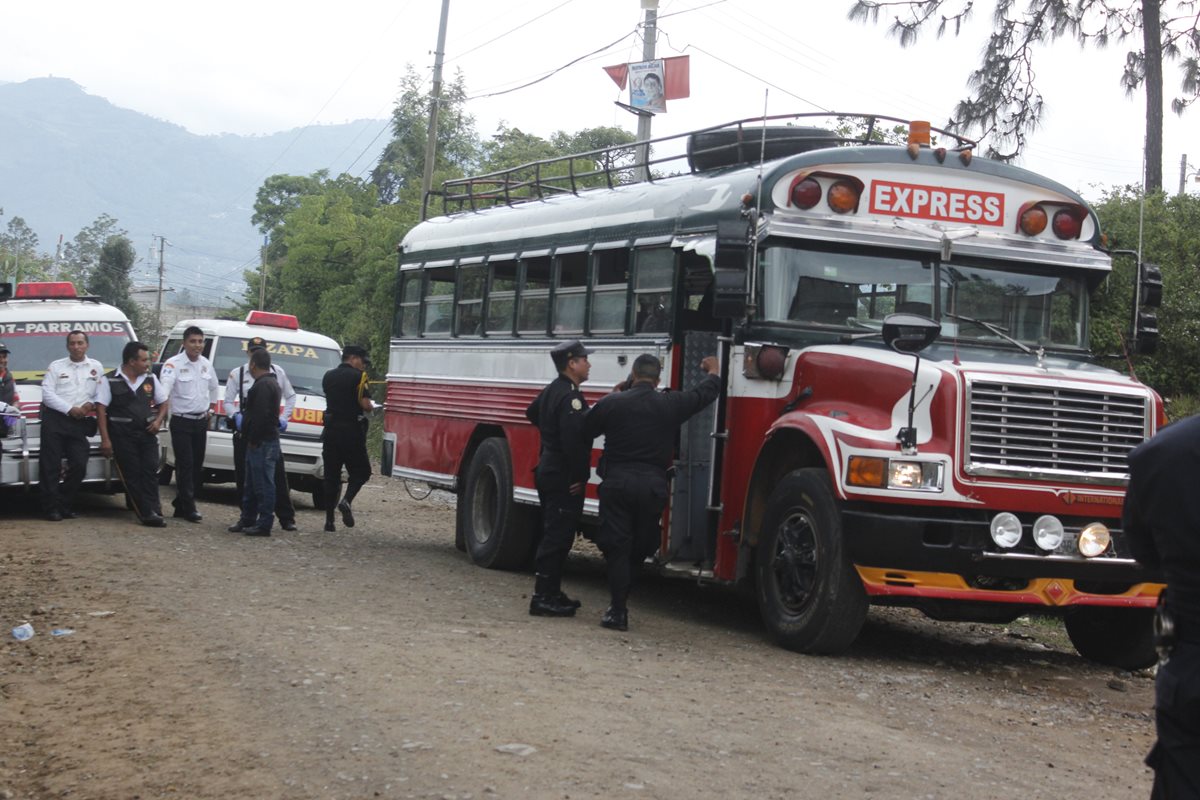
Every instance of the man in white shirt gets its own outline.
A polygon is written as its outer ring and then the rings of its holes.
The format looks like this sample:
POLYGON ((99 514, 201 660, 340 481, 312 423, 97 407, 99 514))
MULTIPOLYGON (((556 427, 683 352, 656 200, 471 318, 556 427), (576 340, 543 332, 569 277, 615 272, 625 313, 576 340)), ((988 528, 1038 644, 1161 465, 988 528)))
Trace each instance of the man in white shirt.
POLYGON ((100 362, 86 356, 90 339, 82 330, 73 330, 66 338, 68 357, 53 361, 47 368, 42 383, 42 393, 39 468, 39 486, 45 518, 51 521, 75 518, 74 499, 85 476, 90 450, 88 434, 95 432, 89 417, 94 413, 97 390, 103 379, 103 367, 100 362), (65 477, 60 480, 64 456, 67 462, 65 477))
POLYGON ((175 508, 174 516, 193 522, 200 522, 203 516, 196 510, 195 497, 202 484, 210 404, 219 397, 219 381, 211 363, 202 353, 205 342, 204 332, 197 326, 189 326, 184 333, 182 352, 166 360, 161 370, 160 381, 169 398, 170 407, 169 428, 175 463, 177 494, 173 504, 175 508))
POLYGON ((148 347, 140 342, 127 342, 123 350, 121 367, 102 381, 97 390, 98 424, 101 441, 100 450, 107 457, 115 457, 126 491, 141 524, 152 527, 164 527, 158 491, 159 446, 158 435, 169 408, 167 393, 149 368, 148 347))
MULTIPOLYGON (((225 387, 224 410, 232 422, 236 419, 254 381, 248 363, 231 370, 225 387)), ((290 496, 283 457, 276 460, 275 479, 275 515, 284 531, 296 531, 296 514, 290 496)), ((279 419, 280 432, 286 431, 287 425, 297 402, 297 394, 282 366, 273 362, 269 370, 274 374, 281 390, 283 406, 279 419)), ((244 497, 245 475, 246 442, 235 427, 233 435, 235 475, 238 497, 244 497)), ((253 337, 247 341, 247 354, 256 349, 268 349, 266 341, 261 337, 253 337)))

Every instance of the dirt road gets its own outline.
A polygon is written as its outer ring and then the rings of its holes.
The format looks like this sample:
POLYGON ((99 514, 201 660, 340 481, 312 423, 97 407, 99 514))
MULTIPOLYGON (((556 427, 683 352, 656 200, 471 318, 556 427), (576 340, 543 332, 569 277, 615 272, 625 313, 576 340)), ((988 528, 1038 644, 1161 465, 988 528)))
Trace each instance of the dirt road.
POLYGON ((90 495, 75 522, 45 523, 19 494, 0 497, 0 798, 862 798, 1143 798, 1152 778, 1141 762, 1153 739, 1152 678, 1093 666, 1074 655, 1058 626, 1029 623, 1004 627, 937 624, 905 611, 873 611, 859 642, 842 658, 811 658, 784 651, 767 642, 752 605, 731 591, 669 579, 648 578, 631 601, 631 631, 619 635, 596 625, 606 600, 601 561, 587 552, 571 556, 566 587, 585 604, 575 620, 531 618, 527 614, 529 575, 479 570, 453 547, 453 511, 444 495, 416 503, 396 483, 376 477, 361 495, 358 527, 326 535, 317 512, 301 512, 300 531, 255 540, 224 531, 236 517, 231 490, 209 490, 198 526, 171 519, 165 531, 134 526, 117 498, 90 495), (27 620, 35 637, 20 643, 8 631, 27 620))

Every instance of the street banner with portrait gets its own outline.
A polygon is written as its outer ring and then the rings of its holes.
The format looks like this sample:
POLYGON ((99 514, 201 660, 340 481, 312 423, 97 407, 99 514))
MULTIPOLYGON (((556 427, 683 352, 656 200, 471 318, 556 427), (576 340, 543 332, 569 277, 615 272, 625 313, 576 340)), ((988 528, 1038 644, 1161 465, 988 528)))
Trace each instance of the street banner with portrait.
POLYGON ((664 72, 662 59, 629 64, 630 104, 633 108, 653 113, 663 113, 667 111, 666 104, 664 72))

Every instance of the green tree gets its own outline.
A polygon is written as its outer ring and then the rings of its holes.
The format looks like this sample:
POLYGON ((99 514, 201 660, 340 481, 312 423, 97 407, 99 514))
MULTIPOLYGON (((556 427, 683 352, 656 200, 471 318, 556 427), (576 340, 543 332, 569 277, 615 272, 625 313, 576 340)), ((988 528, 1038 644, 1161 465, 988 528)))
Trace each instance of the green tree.
POLYGON ((69 242, 64 246, 62 259, 58 267, 59 277, 64 280, 71 280, 78 286, 90 286, 90 274, 100 262, 101 251, 110 238, 127 236, 127 231, 119 227, 117 219, 106 213, 102 213, 87 227, 83 229, 69 242))
MULTIPOLYGON (((988 156, 1006 160, 1016 157, 1025 146, 1027 134, 1039 124, 1044 106, 1043 96, 1036 86, 1035 55, 1038 49, 1064 39, 1102 48, 1112 43, 1136 42, 1128 52, 1120 80, 1128 95, 1145 86, 1146 186, 1151 193, 1162 189, 1163 63, 1168 60, 1180 63, 1180 93, 1171 106, 1179 114, 1200 95, 1200 20, 1193 0, 1032 0, 1018 7, 1016 0, 994 0, 991 31, 979 67, 967 78, 972 94, 957 104, 948 130, 977 131, 991 140, 988 156)), ((973 11, 974 0, 853 0, 849 18, 877 22, 882 9, 899 11, 890 28, 904 46, 915 44, 922 29, 936 23, 939 38, 951 29, 956 36, 973 11)))
MULTIPOLYGON (((49 257, 38 253, 38 237, 21 216, 13 216, 6 225, 4 233, 0 233, 0 276, 17 281, 30 280, 41 280, 48 277, 49 265, 49 257)), ((1 216, 4 209, 0 209, 1 216)))
MULTIPOLYGON (((425 79, 409 65, 401 82, 401 92, 392 116, 392 140, 386 145, 370 179, 377 189, 380 202, 387 204, 397 203, 405 193, 410 200, 421 201, 419 194, 424 168, 430 106, 429 98, 423 89, 425 79)), ((439 108, 436 157, 434 169, 435 185, 448 177, 459 177, 469 171, 478 158, 478 139, 475 129, 474 117, 466 112, 465 78, 459 71, 453 80, 443 84, 439 108)))
POLYGON ((110 237, 100 248, 97 265, 89 273, 88 292, 98 297, 104 302, 121 309, 138 330, 143 324, 139 306, 131 298, 132 283, 131 272, 136 260, 136 252, 130 240, 125 235, 116 235, 110 237))

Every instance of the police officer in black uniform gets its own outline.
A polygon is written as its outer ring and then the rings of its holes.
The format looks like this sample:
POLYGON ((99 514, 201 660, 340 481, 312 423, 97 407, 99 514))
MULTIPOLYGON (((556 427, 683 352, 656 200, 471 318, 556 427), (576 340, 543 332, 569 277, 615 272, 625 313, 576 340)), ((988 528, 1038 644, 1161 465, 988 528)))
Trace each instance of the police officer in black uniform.
MULTIPOLYGON (((14 381, 8 367, 8 357, 11 351, 0 341, 0 405, 7 405, 15 407, 16 398, 14 381)), ((5 416, 0 416, 0 437, 7 436, 10 426, 15 420, 5 416)))
POLYGON ((605 444, 601 461, 600 524, 596 542, 606 558, 611 602, 601 620, 601 626, 623 631, 628 629, 627 599, 636 569, 658 549, 661 533, 661 517, 668 498, 668 470, 672 461, 677 430, 685 421, 717 398, 721 385, 716 357, 706 357, 699 366, 708 375, 690 391, 662 393, 656 390, 661 374, 661 362, 654 355, 644 354, 635 359, 629 381, 616 392, 601 399, 586 417, 585 434, 589 439, 604 434, 605 444))
POLYGON ((370 477, 371 470, 366 441, 369 412, 375 407, 369 393, 369 380, 366 370, 371 364, 364 347, 357 345, 347 345, 342 352, 342 363, 324 375, 322 385, 326 400, 322 433, 326 511, 325 532, 335 532, 334 511, 336 506, 346 527, 354 527, 355 522, 350 503, 370 477), (343 464, 349 474, 345 496, 339 501, 343 464))
POLYGON ((151 371, 147 345, 131 340, 123 349, 121 367, 106 376, 97 389, 98 425, 101 440, 100 451, 107 457, 115 457, 128 496, 141 523, 153 527, 164 527, 158 490, 159 446, 158 435, 168 411, 168 394, 151 371))
POLYGON ((1156 729, 1158 739, 1145 762, 1156 771, 1152 798, 1200 798, 1200 495, 1194 486, 1200 471, 1200 416, 1194 416, 1164 428, 1158 435, 1134 449, 1129 457, 1131 477, 1124 504, 1123 525, 1132 553, 1138 562, 1165 575, 1166 588, 1159 607, 1159 646, 1161 657, 1156 679, 1156 729))
POLYGON ((562 571, 578 530, 584 502, 586 485, 590 476, 591 439, 583 436, 583 422, 588 405, 578 386, 588 379, 590 370, 589 351, 576 339, 556 346, 551 352, 551 358, 559 374, 532 402, 526 411, 526 418, 540 430, 540 456, 535 472, 535 481, 542 510, 543 534, 535 556, 535 588, 530 600, 529 614, 537 616, 573 616, 581 604, 561 591, 562 571))

